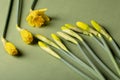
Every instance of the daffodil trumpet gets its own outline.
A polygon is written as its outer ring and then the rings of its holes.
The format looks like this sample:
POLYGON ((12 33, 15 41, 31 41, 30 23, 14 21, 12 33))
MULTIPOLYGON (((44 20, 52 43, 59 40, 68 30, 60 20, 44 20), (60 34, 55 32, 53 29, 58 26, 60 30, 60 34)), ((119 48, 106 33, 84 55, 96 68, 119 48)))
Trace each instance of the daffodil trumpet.
MULTIPOLYGON (((94 70, 81 60, 75 56, 68 50, 67 49, 67 53, 66 50, 67 48, 61 43, 63 47, 64 46, 66 48, 61 47, 61 48, 53 42, 47 38, 42 35, 38 34, 34 36, 37 36, 35 37, 42 41, 53 47, 57 49, 62 53, 59 54, 64 54, 73 60, 77 63, 81 65, 79 66, 82 66, 90 72, 95 76, 97 77, 97 76, 94 70)), ((60 39, 56 38, 57 37, 53 34, 51 34, 52 38, 56 40, 56 39, 58 40, 60 39)))
MULTIPOLYGON (((118 57, 120 60, 120 49, 119 48, 112 37, 104 30, 106 29, 103 29, 103 27, 99 25, 96 21, 92 20, 91 19, 91 23, 95 29, 103 35, 104 35, 108 42, 112 45, 111 48, 114 52, 117 58, 118 57)), ((104 42, 104 41, 103 40, 103 42, 104 42)))
POLYGON ((39 40, 38 44, 40 47, 51 55, 58 59, 64 63, 69 67, 75 71, 79 74, 84 78, 88 80, 94 80, 82 72, 74 66, 61 57, 54 51, 44 43, 40 41, 39 40))
MULTIPOLYGON (((89 64, 96 72, 98 74, 98 78, 101 80, 105 80, 105 79, 98 69, 96 67, 89 58, 86 54, 82 49, 78 42, 73 38, 70 36, 62 32, 57 32, 60 36, 66 40, 67 40, 77 45, 81 52, 82 53, 89 64)), ((84 41, 81 39, 81 37, 80 37, 76 34, 74 32, 70 31, 71 32, 73 33, 69 33, 78 37, 79 37, 79 41, 80 40, 84 41)), ((63 30, 63 27, 62 28, 63 30)))
MULTIPOLYGON (((90 48, 84 41, 82 38, 83 37, 79 37, 81 36, 79 35, 73 31, 63 26, 62 28, 61 26, 62 31, 74 37, 79 40, 80 40, 80 41, 88 51, 93 57, 101 66, 105 71, 109 73, 109 75, 110 75, 115 79, 119 79, 106 65, 100 60, 90 48)), ((94 36, 94 34, 93 36, 90 32, 89 35, 95 39, 101 46, 103 44, 99 42, 94 36)), ((80 50, 82 51, 81 47, 80 50)), ((78 46, 79 48, 79 43, 78 46)), ((66 37, 66 39, 67 39, 67 38, 66 37)))

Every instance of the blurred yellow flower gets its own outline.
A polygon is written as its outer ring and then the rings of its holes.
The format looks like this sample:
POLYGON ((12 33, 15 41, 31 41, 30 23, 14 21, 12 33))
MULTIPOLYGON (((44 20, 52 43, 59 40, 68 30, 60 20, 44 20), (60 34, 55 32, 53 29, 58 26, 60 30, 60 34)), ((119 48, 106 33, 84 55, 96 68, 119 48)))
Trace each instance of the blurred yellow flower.
POLYGON ((14 56, 18 54, 18 51, 14 45, 15 44, 11 44, 13 43, 7 41, 3 38, 1 38, 5 49, 7 52, 9 54, 14 56))
POLYGON ((23 41, 27 44, 29 44, 33 42, 33 37, 32 33, 25 29, 22 29, 18 27, 17 28, 20 32, 21 37, 23 41))
POLYGON ((42 9, 36 10, 31 10, 29 14, 26 19, 26 20, 30 26, 36 27, 40 27, 45 24, 45 23, 50 21, 50 19, 45 13, 45 11, 48 9, 46 8, 42 9))

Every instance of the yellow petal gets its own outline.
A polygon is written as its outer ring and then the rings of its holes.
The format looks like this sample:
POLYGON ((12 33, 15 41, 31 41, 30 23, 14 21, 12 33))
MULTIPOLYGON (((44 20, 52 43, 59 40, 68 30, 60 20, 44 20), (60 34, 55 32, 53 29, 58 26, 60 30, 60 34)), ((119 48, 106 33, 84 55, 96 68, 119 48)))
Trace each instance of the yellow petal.
POLYGON ((45 9, 33 10, 31 11, 27 17, 26 20, 30 26, 36 27, 40 27, 45 24, 45 23, 50 21, 50 18, 46 15, 45 14, 45 10, 46 12, 47 8, 43 8, 45 9))

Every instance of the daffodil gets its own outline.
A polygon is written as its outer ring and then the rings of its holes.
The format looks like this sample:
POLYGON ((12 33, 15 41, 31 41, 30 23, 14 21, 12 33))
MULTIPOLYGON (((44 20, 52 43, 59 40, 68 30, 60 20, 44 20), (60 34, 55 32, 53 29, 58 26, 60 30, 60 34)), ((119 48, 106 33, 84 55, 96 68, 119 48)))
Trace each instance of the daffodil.
POLYGON ((36 34, 35 37, 44 42, 58 49, 60 49, 56 44, 44 36, 39 34, 36 34))
POLYGON ((61 59, 61 57, 49 47, 44 43, 40 41, 39 40, 38 44, 40 47, 51 55, 59 59, 61 59))
POLYGON ((67 40, 75 44, 79 44, 78 43, 75 39, 68 35, 62 32, 57 32, 58 35, 67 40))
POLYGON ((78 21, 77 23, 76 21, 76 25, 83 30, 93 34, 98 36, 100 34, 98 32, 89 27, 86 23, 78 21))
POLYGON ((74 37, 75 37, 81 41, 83 41, 82 36, 81 38, 78 34, 71 30, 66 27, 63 26, 61 27, 62 31, 63 31, 68 34, 74 37))
POLYGON ((62 42, 59 37, 55 34, 51 34, 51 35, 53 39, 63 50, 68 51, 68 50, 62 42))
POLYGON ((46 10, 47 12, 47 8, 43 8, 45 9, 33 10, 31 10, 29 14, 26 19, 26 20, 30 26, 36 27, 40 27, 45 24, 45 23, 50 21, 50 19, 45 13, 46 10))
POLYGON ((32 33, 25 29, 22 29, 17 26, 17 28, 20 33, 22 40, 27 44, 29 44, 33 42, 33 37, 32 33))
POLYGON ((107 39, 112 40, 112 39, 109 34, 105 31, 105 29, 100 26, 96 21, 92 20, 91 19, 91 23, 94 28, 99 32, 104 35, 107 39))
POLYGON ((3 43, 3 45, 7 53, 14 56, 18 54, 18 51, 14 44, 12 44, 12 43, 7 41, 2 37, 1 39, 3 43))

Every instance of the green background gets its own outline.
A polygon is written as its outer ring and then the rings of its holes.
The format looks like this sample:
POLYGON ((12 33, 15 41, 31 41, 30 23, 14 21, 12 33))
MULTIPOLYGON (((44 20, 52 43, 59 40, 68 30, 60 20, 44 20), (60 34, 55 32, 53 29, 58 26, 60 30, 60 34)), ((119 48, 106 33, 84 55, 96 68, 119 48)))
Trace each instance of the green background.
MULTIPOLYGON (((107 29, 118 44, 120 45, 120 30, 119 32, 120 26, 120 0, 38 0, 38 2, 35 8, 36 9, 44 8, 48 8, 48 11, 45 13, 52 18, 51 22, 46 26, 40 28, 36 28, 30 27, 27 23, 25 19, 28 14, 33 0, 23 0, 23 7, 21 21, 21 27, 29 30, 30 31, 34 34, 40 33, 41 34, 46 36, 51 39, 50 35, 51 33, 55 33, 58 31, 60 31, 60 27, 66 23, 70 23, 75 25, 76 20, 77 21, 82 21, 88 23, 86 24, 90 24, 90 20, 93 19, 97 21, 107 29)), ((14 43, 23 55, 19 57, 14 57, 9 55, 5 52, 3 46, 1 41, 0 43, 0 80, 84 80, 81 76, 69 68, 63 63, 60 61, 49 55, 44 51, 36 45, 27 45, 22 41, 19 33, 16 29, 16 24, 17 6, 18 0, 14 0, 13 9, 12 7, 12 12, 9 24, 9 27, 7 31, 7 35, 6 39, 11 42, 14 43)), ((97 55, 115 72, 114 67, 110 61, 108 56, 106 55, 104 50, 97 45, 93 40, 88 37, 83 36, 88 43, 95 50, 97 55)), ((8 10, 10 0, 1 0, 0 3, 0 33, 1 35, 4 29, 4 27, 5 21, 8 10)), ((65 41, 66 44, 69 49, 77 55, 78 55, 78 57, 84 61, 85 61, 83 56, 80 53, 76 46, 70 43, 65 41)), ((96 63, 100 70, 102 68, 96 63)), ((106 74, 108 74, 102 70, 101 71, 106 74)), ((111 79, 110 75, 109 78, 111 79)))

